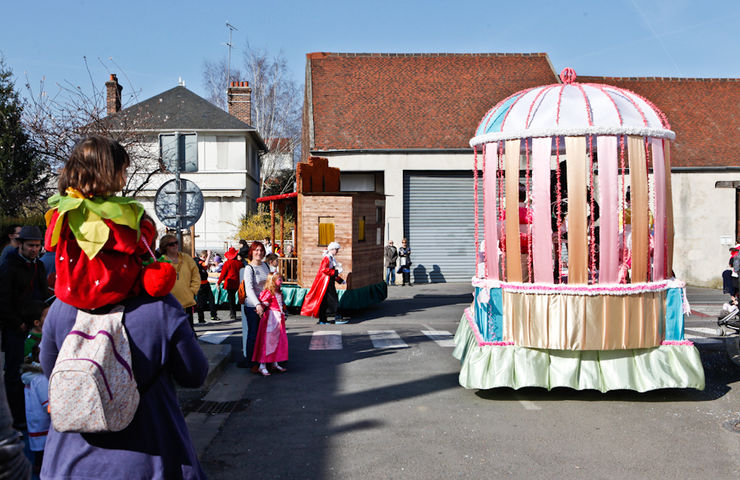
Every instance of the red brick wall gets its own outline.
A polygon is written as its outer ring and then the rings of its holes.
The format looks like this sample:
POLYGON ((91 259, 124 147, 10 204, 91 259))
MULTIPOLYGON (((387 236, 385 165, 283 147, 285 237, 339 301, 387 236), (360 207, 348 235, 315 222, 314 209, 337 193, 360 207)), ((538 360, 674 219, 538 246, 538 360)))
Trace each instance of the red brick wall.
POLYGON ((309 287, 317 273, 325 246, 318 246, 318 220, 320 216, 334 216, 335 239, 341 246, 337 259, 344 268, 343 278, 348 279, 348 284, 336 287, 355 289, 382 281, 383 235, 384 215, 379 225, 376 221, 375 201, 384 199, 382 195, 368 192, 340 195, 298 195, 299 222, 298 226, 299 244, 299 284, 304 287, 309 287), (366 219, 366 232, 365 241, 359 242, 359 220, 363 215, 366 219), (376 244, 376 230, 381 227, 381 245, 376 244))
POLYGON ((355 241, 352 246, 352 254, 353 260, 352 273, 348 287, 354 289, 381 282, 383 278, 383 242, 384 234, 383 230, 385 214, 381 217, 379 225, 376 221, 376 208, 375 201, 385 199, 382 195, 370 193, 359 193, 354 197, 353 208, 353 237, 355 241), (365 216, 365 241, 359 241, 359 220, 365 216), (380 228, 380 245, 376 243, 376 228, 380 228))
POLYGON ((345 272, 350 272, 352 267, 351 254, 352 236, 353 232, 352 223, 352 197, 335 195, 308 195, 298 194, 299 222, 298 226, 299 244, 299 284, 304 287, 310 286, 318 270, 325 246, 318 246, 318 220, 320 216, 333 216, 335 227, 335 240, 342 246, 336 259, 343 265, 345 272))

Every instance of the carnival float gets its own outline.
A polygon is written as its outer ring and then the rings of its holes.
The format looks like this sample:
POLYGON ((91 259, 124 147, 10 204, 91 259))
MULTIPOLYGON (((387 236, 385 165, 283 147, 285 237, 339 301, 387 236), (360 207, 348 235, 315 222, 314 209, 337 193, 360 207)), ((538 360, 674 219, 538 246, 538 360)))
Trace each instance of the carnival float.
POLYGON ((336 241, 342 246, 337 258, 343 267, 345 283, 337 286, 339 301, 338 310, 356 310, 380 303, 387 297, 387 286, 383 279, 383 252, 385 195, 374 192, 343 191, 340 187, 340 170, 329 166, 327 158, 311 156, 307 160, 298 163, 296 169, 296 192, 259 198, 256 202, 268 204, 271 217, 271 242, 284 251, 286 212, 293 211, 297 228, 292 236, 295 256, 279 258, 279 269, 284 277, 282 293, 285 303, 288 307, 300 308, 322 261, 324 252, 329 244, 336 241), (279 237, 276 236, 276 222, 279 222, 279 237))
POLYGON ((474 301, 462 316, 455 338, 454 356, 461 361, 460 384, 465 388, 528 387, 645 391, 664 388, 704 388, 704 373, 697 347, 684 338, 684 316, 689 310, 683 283, 673 276, 673 217, 671 196, 670 141, 676 138, 665 115, 650 101, 630 91, 608 85, 577 82, 574 70, 564 69, 559 83, 522 90, 497 103, 483 118, 469 144, 474 148, 475 238, 479 259, 473 283, 474 301))

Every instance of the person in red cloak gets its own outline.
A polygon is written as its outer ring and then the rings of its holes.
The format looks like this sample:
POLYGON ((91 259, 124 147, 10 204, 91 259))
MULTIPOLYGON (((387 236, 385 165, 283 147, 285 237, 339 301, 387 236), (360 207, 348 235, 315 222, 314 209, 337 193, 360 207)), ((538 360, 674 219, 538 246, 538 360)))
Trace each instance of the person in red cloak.
POLYGON ((344 280, 339 276, 342 271, 341 265, 336 261, 335 257, 341 246, 336 242, 331 242, 327 247, 323 257, 316 276, 304 300, 301 311, 301 315, 320 318, 318 324, 344 324, 349 321, 337 313, 338 301, 338 296, 334 283, 344 284, 344 280), (328 315, 334 315, 334 320, 330 322, 327 319, 328 315))
POLYGON ((239 286, 239 271, 243 266, 242 262, 236 259, 238 252, 233 246, 224 255, 227 260, 223 265, 217 284, 220 285, 222 284, 227 291, 227 300, 229 304, 231 320, 236 320, 236 296, 239 286))

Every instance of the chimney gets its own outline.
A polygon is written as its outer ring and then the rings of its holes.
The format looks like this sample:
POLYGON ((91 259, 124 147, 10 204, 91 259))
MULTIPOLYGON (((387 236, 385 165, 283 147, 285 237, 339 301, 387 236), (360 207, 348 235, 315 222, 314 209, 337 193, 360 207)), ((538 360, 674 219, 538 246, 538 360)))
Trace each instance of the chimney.
POLYGON ((109 81, 105 83, 106 89, 107 114, 110 115, 120 111, 121 109, 121 96, 122 86, 118 82, 116 74, 111 74, 109 81))
POLYGON ((251 88, 248 83, 245 81, 238 82, 232 81, 227 91, 228 103, 228 113, 242 121, 252 126, 251 119, 251 88))

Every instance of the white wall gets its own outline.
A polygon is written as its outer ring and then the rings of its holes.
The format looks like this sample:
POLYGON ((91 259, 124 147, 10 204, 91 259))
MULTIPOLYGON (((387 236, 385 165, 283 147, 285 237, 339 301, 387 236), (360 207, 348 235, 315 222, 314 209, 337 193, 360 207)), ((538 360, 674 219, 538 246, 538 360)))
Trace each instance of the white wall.
MULTIPOLYGON (((248 162, 250 154, 256 157, 257 149, 247 135, 219 135, 218 134, 198 134, 198 172, 184 173, 180 177, 193 181, 200 188, 204 196, 204 209, 203 214, 195 226, 196 234, 196 250, 207 248, 223 251, 225 242, 234 245, 240 219, 254 203, 259 194, 258 172, 254 171, 257 162, 248 162)), ((156 174, 136 199, 142 202, 150 215, 156 217, 153 202, 157 189, 164 183, 174 178, 174 174, 156 174)), ((158 152, 158 140, 156 135, 150 145, 144 147, 150 152, 158 152)), ((166 228, 155 218, 160 235, 166 228)))
POLYGON ((674 240, 674 269, 677 276, 691 285, 721 288, 721 272, 726 268, 729 257, 729 246, 721 244, 721 236, 729 236, 735 238, 735 190, 730 188, 715 188, 716 181, 737 179, 740 175, 728 179, 728 174, 710 173, 673 173, 672 178, 673 202, 675 235, 674 240))

